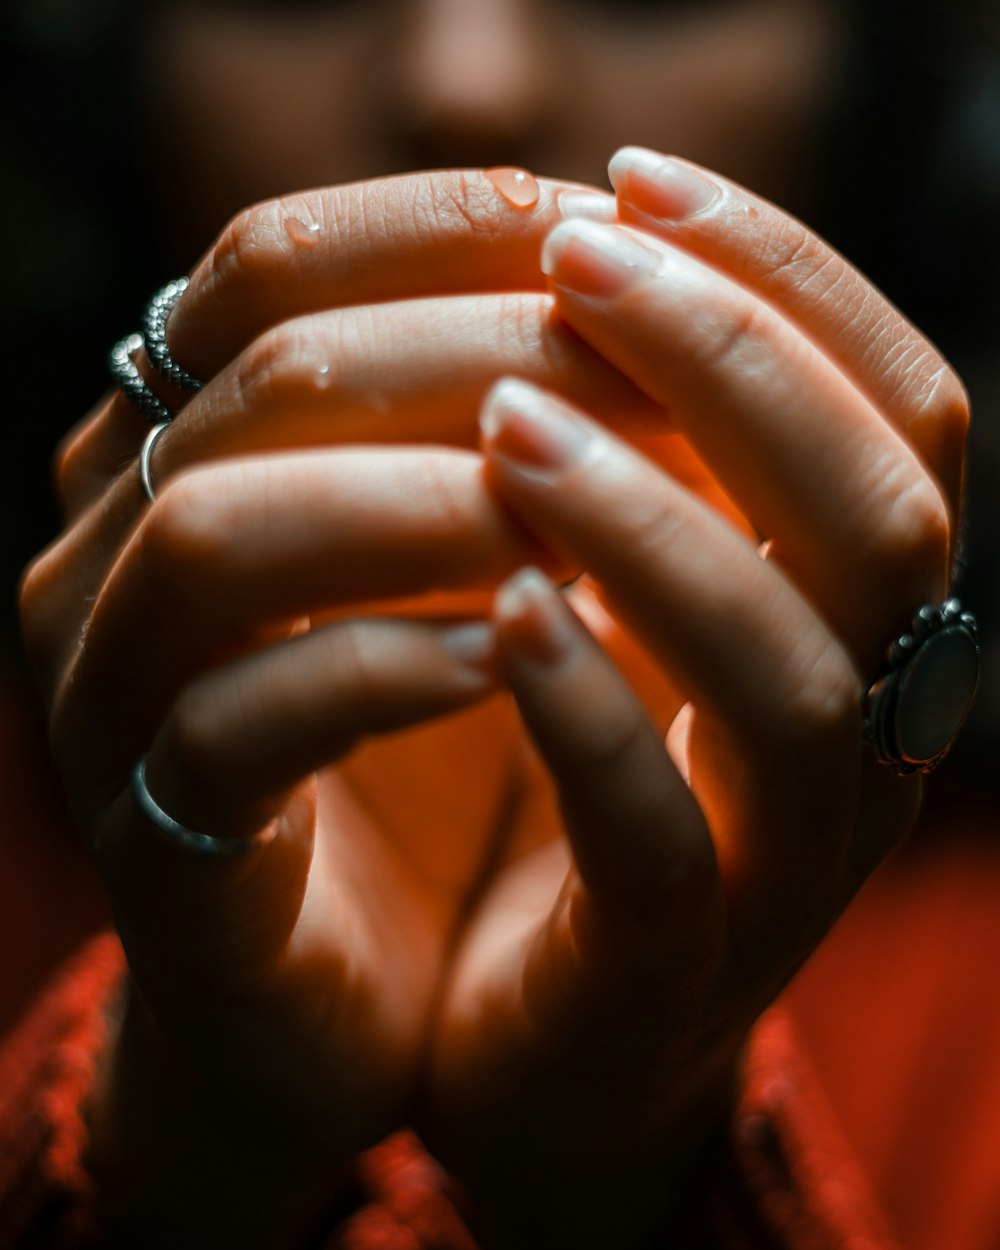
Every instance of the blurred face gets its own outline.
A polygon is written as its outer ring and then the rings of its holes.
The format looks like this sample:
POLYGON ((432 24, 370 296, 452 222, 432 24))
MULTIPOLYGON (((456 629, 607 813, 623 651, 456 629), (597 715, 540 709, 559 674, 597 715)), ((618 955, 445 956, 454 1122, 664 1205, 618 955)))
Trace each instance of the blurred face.
POLYGON ((178 0, 168 1, 150 37, 150 106, 178 239, 187 256, 203 245, 235 209, 260 198, 312 186, 434 166, 512 164, 605 186, 605 162, 616 147, 630 142, 684 154, 782 200, 792 196, 809 168, 810 142, 839 68, 841 24, 829 0, 178 0))

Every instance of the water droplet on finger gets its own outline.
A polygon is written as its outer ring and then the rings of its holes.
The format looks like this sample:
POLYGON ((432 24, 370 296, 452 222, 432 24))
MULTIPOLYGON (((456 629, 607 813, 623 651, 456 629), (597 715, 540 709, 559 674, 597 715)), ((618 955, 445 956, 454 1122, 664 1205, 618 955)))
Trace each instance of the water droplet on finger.
POLYGON ((501 196, 513 207, 524 209, 533 207, 538 201, 540 192, 538 182, 532 174, 525 170, 512 167, 499 167, 485 171, 485 175, 501 196))

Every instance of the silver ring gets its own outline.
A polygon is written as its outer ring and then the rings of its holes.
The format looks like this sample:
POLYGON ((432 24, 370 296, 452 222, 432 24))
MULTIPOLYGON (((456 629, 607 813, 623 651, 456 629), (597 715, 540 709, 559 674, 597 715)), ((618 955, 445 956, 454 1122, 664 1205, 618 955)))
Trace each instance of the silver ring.
POLYGON ((206 857, 231 857, 245 854, 257 849, 270 842, 274 835, 273 825, 250 837, 232 838, 220 838, 194 831, 179 823, 163 810, 149 792, 145 779, 146 758, 142 756, 132 772, 132 790, 137 805, 159 834, 181 848, 206 857))
POLYGON ((178 386, 193 393, 203 388, 203 382, 177 363, 171 354, 166 342, 166 325, 171 311, 190 283, 188 277, 182 277, 168 283, 150 299, 143 316, 143 326, 146 351, 151 364, 161 376, 178 386))
POLYGON ((144 441, 139 458, 139 475, 143 491, 147 499, 151 502, 155 502, 155 494, 151 474, 151 457, 154 446, 160 436, 171 424, 172 420, 168 419, 151 428, 144 441))
POLYGON ((109 366, 112 376, 127 398, 146 416, 154 423, 170 422, 173 415, 148 385, 132 358, 133 354, 145 345, 142 334, 132 333, 116 343, 109 354, 109 366))
POLYGON ((980 648, 976 618, 962 610, 958 599, 951 599, 939 606, 925 605, 915 614, 911 630, 892 643, 882 668, 867 693, 864 710, 864 735, 880 761, 891 766, 901 775, 930 772, 945 758, 970 710, 979 678, 980 648))

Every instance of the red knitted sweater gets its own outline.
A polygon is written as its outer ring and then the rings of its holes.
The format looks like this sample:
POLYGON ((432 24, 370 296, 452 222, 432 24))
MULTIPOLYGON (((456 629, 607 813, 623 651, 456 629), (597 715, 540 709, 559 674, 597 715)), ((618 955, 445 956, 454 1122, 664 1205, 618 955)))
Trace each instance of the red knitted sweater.
MULTIPOLYGON (((893 1244, 833 1123, 820 1090, 796 1044, 795 1032, 787 1014, 776 1009, 757 1026, 746 1064, 743 1098, 732 1122, 729 1148, 721 1152, 717 1174, 701 1177, 682 1220, 685 1228, 672 1227, 669 1246, 804 1250, 886 1250, 893 1244)), ((104 1040, 104 1008, 123 974, 124 960, 116 938, 105 934, 87 945, 34 1005, 0 1050, 0 1250, 80 1250, 101 1245, 100 1230, 92 1223, 93 1187, 85 1166, 86 1128, 82 1110, 94 1079, 95 1061, 104 1040)), ((447 1179, 411 1133, 399 1133, 359 1160, 362 1191, 357 1209, 328 1233, 323 1250, 476 1250, 476 1244, 448 1195, 447 1179)))

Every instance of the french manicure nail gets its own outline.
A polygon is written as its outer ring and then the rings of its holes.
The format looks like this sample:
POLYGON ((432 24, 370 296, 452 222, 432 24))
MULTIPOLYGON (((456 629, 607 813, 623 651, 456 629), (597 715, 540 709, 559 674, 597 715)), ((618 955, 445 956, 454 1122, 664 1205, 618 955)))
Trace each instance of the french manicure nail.
POLYGON ((490 450, 521 472, 544 479, 593 458, 598 452, 598 437, 584 421, 567 412, 559 402, 530 384, 515 378, 504 378, 495 384, 485 399, 480 416, 480 428, 490 450))
POLYGON ((582 190, 567 190, 559 193, 557 200, 558 211, 564 220, 586 219, 612 224, 618 221, 616 200, 613 196, 603 192, 582 190))
POLYGON ((462 666, 473 670, 480 675, 493 676, 495 668, 495 647, 496 643, 495 630, 489 622, 472 622, 447 628, 440 633, 439 640, 443 648, 462 666))
POLYGON ((547 237, 542 250, 541 269, 556 285, 589 297, 612 298, 625 292, 638 280, 657 271, 661 263, 661 256, 621 227, 584 219, 562 221, 547 237))
POLYGON ((615 154, 609 165, 609 177, 618 195, 640 211, 663 220, 681 220, 709 209, 722 196, 721 187, 706 175, 688 164, 640 147, 625 147, 615 154))
POLYGON ((575 634, 566 606, 547 578, 537 568, 527 567, 520 570, 498 589, 494 611, 507 627, 508 635, 519 649, 541 663, 552 663, 563 657, 575 643, 575 634))

